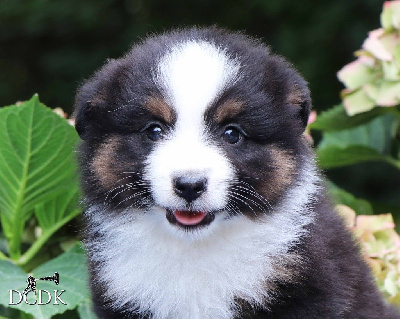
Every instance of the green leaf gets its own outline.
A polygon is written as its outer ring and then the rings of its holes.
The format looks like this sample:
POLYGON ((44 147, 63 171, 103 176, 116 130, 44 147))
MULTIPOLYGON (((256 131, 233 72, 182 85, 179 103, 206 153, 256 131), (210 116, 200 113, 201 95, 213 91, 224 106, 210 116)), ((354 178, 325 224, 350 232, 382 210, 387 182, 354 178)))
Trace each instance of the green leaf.
MULTIPOLYGON (((29 305, 22 302, 18 305, 9 305, 10 297, 9 290, 13 289, 22 292, 27 285, 26 281, 29 276, 22 269, 9 261, 0 261, 0 285, 2 288, 0 292, 0 302, 3 306, 18 309, 24 312, 32 315, 36 318, 51 318, 53 315, 62 313, 67 310, 74 309, 79 305, 90 299, 90 295, 88 287, 88 275, 85 255, 81 247, 77 244, 73 249, 46 263, 33 270, 31 274, 36 279, 43 277, 54 275, 55 271, 59 273, 59 285, 55 285, 53 281, 37 281, 37 291, 40 289, 52 292, 52 301, 47 305, 29 305), (59 305, 54 305, 54 290, 57 289, 60 295, 61 290, 65 290, 60 297, 66 305, 59 303, 59 305)), ((28 301, 34 304, 35 298, 33 292, 28 294, 28 301)), ((43 293, 44 303, 48 299, 47 294, 43 293)), ((15 303, 19 298, 15 292, 15 303)))
POLYGON ((58 230, 64 225, 78 215, 81 211, 79 204, 79 190, 78 185, 74 185, 71 189, 48 202, 39 204, 35 208, 35 215, 38 221, 42 233, 38 239, 33 244, 21 257, 17 262, 20 265, 25 265, 39 250, 48 239, 58 230))
POLYGON ((368 112, 362 113, 352 116, 347 115, 346 111, 343 105, 339 104, 328 110, 319 114, 316 121, 310 125, 310 128, 316 130, 330 131, 334 131, 348 129, 355 127, 368 122, 377 117, 391 110, 384 108, 376 108, 368 112))
POLYGON ((321 167, 326 168, 338 167, 368 161, 384 161, 394 165, 400 169, 400 163, 390 156, 392 143, 400 120, 394 114, 387 114, 374 119, 374 120, 368 123, 348 130, 325 132, 316 152, 319 163, 321 167))
POLYGON ((371 161, 386 161, 385 157, 380 154, 375 150, 371 148, 363 146, 359 146, 354 146, 343 147, 335 146, 328 146, 320 148, 316 151, 319 166, 326 169, 350 165, 362 162, 371 161))
POLYGON ((88 299, 78 306, 78 312, 80 316, 81 319, 97 319, 97 317, 93 311, 92 308, 92 303, 90 299, 88 299))
POLYGON ((76 185, 75 172, 74 147, 77 141, 77 135, 73 127, 69 125, 67 121, 39 102, 38 97, 34 95, 32 99, 18 106, 5 107, 0 110, 0 186, 0 208, 3 231, 10 242, 10 255, 14 260, 20 257, 20 242, 24 224, 31 215, 35 206, 44 201, 48 201, 76 185))
POLYGON ((74 187, 57 197, 48 202, 39 204, 35 208, 35 215, 43 232, 47 232, 54 227, 54 225, 58 224, 66 219, 71 219, 71 214, 75 215, 80 212, 79 201, 79 189, 77 185, 74 185, 74 187))
POLYGON ((3 306, 8 307, 9 301, 9 290, 13 289, 21 291, 25 289, 26 285, 27 275, 21 268, 17 266, 9 260, 0 260, 0 288, 1 286, 0 295, 0 302, 3 306))
POLYGON ((363 199, 357 198, 355 196, 341 188, 340 188, 331 182, 327 182, 328 191, 335 204, 342 204, 347 206, 353 209, 357 214, 364 215, 373 215, 373 210, 372 206, 368 201, 363 199))
POLYGON ((323 138, 319 145, 319 148, 323 148, 327 146, 337 146, 341 148, 352 146, 365 146, 375 150, 379 153, 384 154, 388 154, 389 152, 393 137, 394 138, 399 121, 400 120, 390 113, 376 118, 370 122, 351 129, 333 132, 324 133, 323 138))

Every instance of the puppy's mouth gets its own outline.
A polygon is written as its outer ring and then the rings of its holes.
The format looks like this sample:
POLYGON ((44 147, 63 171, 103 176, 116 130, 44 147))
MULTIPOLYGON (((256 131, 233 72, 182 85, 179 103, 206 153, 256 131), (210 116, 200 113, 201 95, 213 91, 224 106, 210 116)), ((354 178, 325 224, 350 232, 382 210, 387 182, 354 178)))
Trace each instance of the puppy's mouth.
POLYGON ((190 229, 203 227, 209 225, 213 220, 214 222, 215 217, 214 213, 210 212, 193 211, 187 210, 173 210, 167 209, 166 216, 167 220, 172 224, 185 229, 190 229))

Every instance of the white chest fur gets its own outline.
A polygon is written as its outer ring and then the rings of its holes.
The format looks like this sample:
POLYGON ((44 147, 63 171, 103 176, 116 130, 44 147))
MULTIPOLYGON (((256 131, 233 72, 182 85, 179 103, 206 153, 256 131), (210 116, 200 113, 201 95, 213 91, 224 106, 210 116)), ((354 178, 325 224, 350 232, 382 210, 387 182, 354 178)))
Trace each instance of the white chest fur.
POLYGON ((316 191, 317 176, 312 168, 297 185, 290 189, 282 203, 271 214, 256 222, 240 215, 227 220, 225 214, 219 214, 214 222, 205 230, 200 233, 186 233, 169 224, 163 209, 155 208, 147 212, 131 211, 117 215, 92 207, 86 214, 90 222, 92 231, 96 231, 104 236, 98 241, 87 241, 86 246, 93 260, 101 262, 99 277, 107 287, 106 296, 113 301, 113 307, 152 313, 154 319, 219 318, 232 318, 235 312, 234 298, 242 298, 254 305, 261 304, 267 305, 271 298, 270 289, 272 280, 289 275, 281 272, 286 266, 288 259, 293 260, 296 256, 288 256, 288 250, 306 233, 305 226, 313 222, 313 214, 308 211, 307 206, 316 191))

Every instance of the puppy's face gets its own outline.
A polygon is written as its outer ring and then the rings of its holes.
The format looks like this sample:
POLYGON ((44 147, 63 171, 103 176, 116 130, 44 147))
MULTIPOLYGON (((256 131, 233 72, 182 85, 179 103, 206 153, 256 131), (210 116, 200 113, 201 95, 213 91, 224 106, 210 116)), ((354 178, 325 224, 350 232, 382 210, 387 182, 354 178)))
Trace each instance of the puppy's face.
POLYGON ((89 203, 108 206, 110 210, 131 214, 139 213, 161 215, 169 226, 180 231, 200 231, 234 216, 243 214, 252 219, 269 213, 294 181, 304 148, 301 137, 308 115, 310 104, 309 92, 303 79, 282 59, 269 53, 267 48, 242 36, 233 36, 221 31, 209 30, 192 34, 182 33, 169 38, 161 36, 151 39, 135 48, 122 59, 111 61, 81 87, 76 100, 76 127, 83 140, 81 151, 81 163, 84 189, 89 203))

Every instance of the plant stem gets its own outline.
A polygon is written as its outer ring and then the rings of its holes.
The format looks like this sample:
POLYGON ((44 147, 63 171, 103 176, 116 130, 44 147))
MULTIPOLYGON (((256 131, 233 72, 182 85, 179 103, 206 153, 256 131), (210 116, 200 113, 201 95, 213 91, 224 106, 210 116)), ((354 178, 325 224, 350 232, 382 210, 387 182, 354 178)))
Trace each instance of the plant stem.
POLYGON ((68 222, 74 218, 80 213, 80 209, 76 209, 70 214, 66 217, 55 224, 43 232, 43 233, 32 245, 16 262, 17 265, 22 266, 26 265, 37 253, 52 235, 64 225, 68 222))
MULTIPOLYGON (((21 219, 14 219, 13 230, 12 236, 9 240, 10 244, 10 256, 13 260, 17 260, 21 255, 20 245, 21 243, 21 239, 24 225, 23 221, 21 224, 21 219)), ((19 215, 20 210, 17 210, 19 215)))
POLYGON ((34 108, 30 115, 28 130, 27 148, 26 153, 26 158, 23 164, 23 169, 21 182, 19 186, 19 191, 15 207, 13 214, 14 219, 12 227, 13 231, 12 236, 9 240, 10 242, 10 257, 14 260, 18 260, 21 255, 21 242, 22 234, 24 229, 25 221, 26 216, 24 216, 23 208, 23 204, 26 187, 29 171, 29 164, 31 159, 32 145, 32 137, 33 133, 32 130, 33 122, 34 114, 33 116, 34 108))

